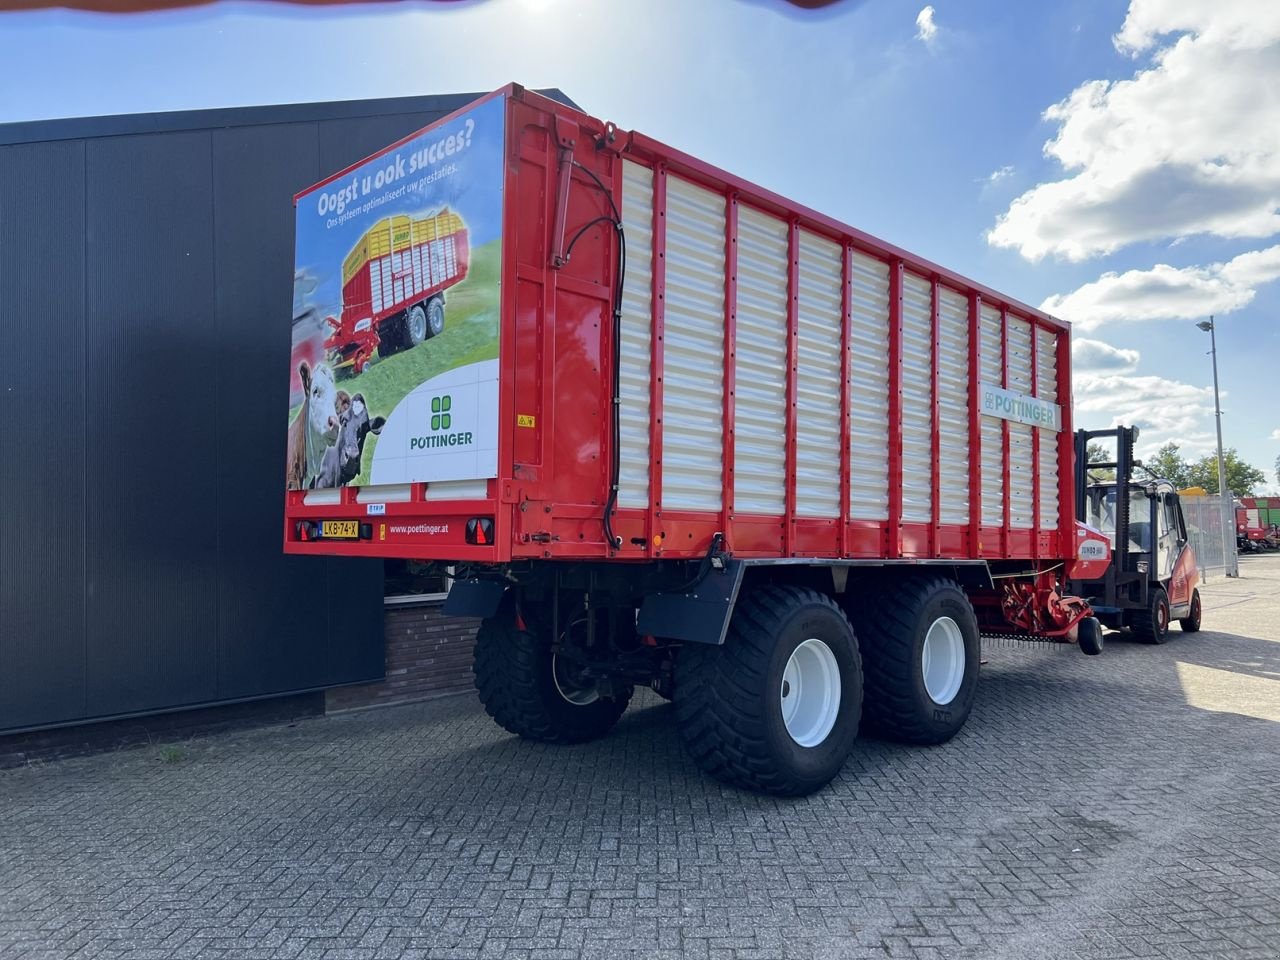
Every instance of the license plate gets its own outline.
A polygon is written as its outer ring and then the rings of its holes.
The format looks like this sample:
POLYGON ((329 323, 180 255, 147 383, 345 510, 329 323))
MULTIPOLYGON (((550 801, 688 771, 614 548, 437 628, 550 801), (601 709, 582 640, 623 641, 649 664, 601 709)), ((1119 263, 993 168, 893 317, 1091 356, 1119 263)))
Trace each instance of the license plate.
POLYGON ((357 520, 326 520, 321 522, 321 537, 325 539, 337 539, 354 540, 359 538, 359 525, 357 520))

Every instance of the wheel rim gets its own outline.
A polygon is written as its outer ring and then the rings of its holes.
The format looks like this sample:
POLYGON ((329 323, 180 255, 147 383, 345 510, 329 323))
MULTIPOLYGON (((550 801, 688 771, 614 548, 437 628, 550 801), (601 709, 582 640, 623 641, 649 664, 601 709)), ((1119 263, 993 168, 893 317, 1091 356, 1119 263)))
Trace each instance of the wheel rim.
POLYGON ((801 747, 813 747, 822 743, 830 733, 836 722, 841 701, 841 684, 839 667, 833 652, 827 644, 817 638, 810 638, 799 645, 792 653, 785 667, 780 691, 783 721, 789 736, 801 747))
POLYGON ((1162 602, 1157 602, 1157 609, 1156 624, 1158 632, 1162 633, 1167 629, 1168 623, 1168 610, 1166 605, 1162 602))
POLYGON ((922 650, 922 673, 926 691, 933 702, 939 705, 949 704, 958 693, 963 682, 966 662, 963 635, 957 623, 949 617, 940 617, 930 627, 925 638, 922 650))
POLYGON ((600 699, 598 682, 581 676, 574 669, 572 664, 553 655, 552 674, 557 691, 564 700, 577 706, 586 706, 600 699))
POLYGON ((416 306, 410 311, 409 318, 410 335, 412 339, 416 341, 420 341, 425 338, 427 325, 427 318, 424 312, 420 306, 416 306))
POLYGON ((1198 626, 1201 620, 1201 602, 1198 593, 1193 596, 1191 613, 1191 617, 1194 623, 1198 626))
POLYGON ((443 331, 444 323, 444 311, 442 306, 438 300, 432 302, 430 309, 430 314, 429 319, 432 336, 438 335, 443 331))

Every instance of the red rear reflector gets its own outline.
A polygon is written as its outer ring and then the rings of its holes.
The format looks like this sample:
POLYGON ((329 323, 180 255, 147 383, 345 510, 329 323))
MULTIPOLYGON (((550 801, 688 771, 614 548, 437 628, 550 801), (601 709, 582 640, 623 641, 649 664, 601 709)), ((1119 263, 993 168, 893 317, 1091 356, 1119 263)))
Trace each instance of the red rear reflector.
POLYGON ((472 518, 467 521, 465 529, 465 539, 467 543, 478 545, 489 545, 493 544, 494 529, 493 518, 481 517, 479 518, 472 518))

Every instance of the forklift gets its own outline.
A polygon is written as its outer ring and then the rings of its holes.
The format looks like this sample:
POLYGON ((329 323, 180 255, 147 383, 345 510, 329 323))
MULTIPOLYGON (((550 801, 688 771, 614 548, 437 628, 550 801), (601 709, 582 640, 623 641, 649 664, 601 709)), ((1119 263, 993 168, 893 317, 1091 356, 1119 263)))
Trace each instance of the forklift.
POLYGON ((1119 427, 1107 430, 1080 430, 1075 433, 1075 489, 1077 518, 1106 535, 1112 543, 1112 561, 1102 579, 1073 581, 1071 591, 1087 599, 1101 624, 1113 629, 1129 629, 1135 637, 1150 644, 1165 643, 1172 620, 1178 621, 1184 633, 1198 632, 1201 625, 1201 602, 1197 584, 1200 574, 1194 551, 1188 541, 1186 525, 1178 493, 1172 482, 1155 476, 1132 455, 1139 431, 1137 427, 1119 427), (1089 462, 1089 442, 1115 440, 1115 461, 1089 462), (1136 468, 1148 472, 1149 479, 1134 478, 1136 468), (1099 475, 1101 471, 1111 471, 1115 476, 1099 475))

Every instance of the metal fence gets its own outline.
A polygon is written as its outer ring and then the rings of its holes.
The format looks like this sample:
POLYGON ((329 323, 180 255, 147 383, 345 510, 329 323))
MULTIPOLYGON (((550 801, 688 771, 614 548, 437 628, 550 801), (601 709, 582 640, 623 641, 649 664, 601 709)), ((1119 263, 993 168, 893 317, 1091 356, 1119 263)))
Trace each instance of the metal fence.
POLYGON ((1181 496, 1190 543, 1196 553, 1200 568, 1206 576, 1238 576, 1238 564, 1232 503, 1228 502, 1225 517, 1222 497, 1218 496, 1181 496))

